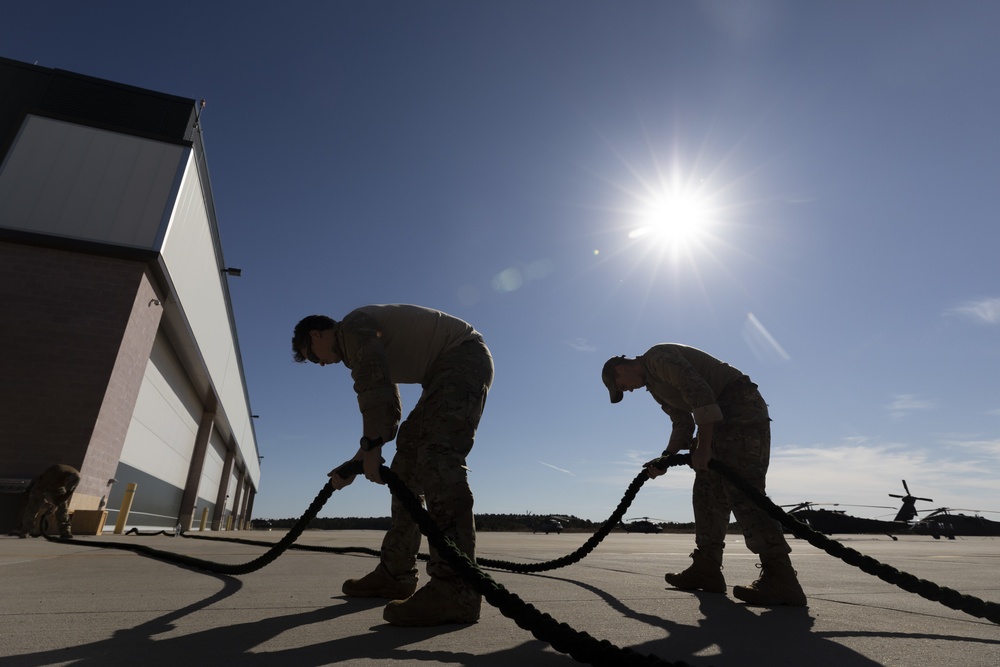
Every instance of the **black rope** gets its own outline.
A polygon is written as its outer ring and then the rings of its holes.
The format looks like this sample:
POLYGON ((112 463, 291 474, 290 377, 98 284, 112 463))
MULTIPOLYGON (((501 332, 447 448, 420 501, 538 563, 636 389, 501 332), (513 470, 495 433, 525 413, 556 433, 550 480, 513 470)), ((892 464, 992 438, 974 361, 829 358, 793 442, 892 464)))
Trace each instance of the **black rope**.
MULTIPOLYGON (((383 466, 379 472, 392 493, 407 509, 431 544, 448 564, 477 592, 482 595, 505 616, 514 620, 518 626, 531 632, 533 636, 548 643, 557 651, 568 654, 577 661, 601 667, 613 667, 637 665, 675 665, 679 667, 691 667, 685 662, 670 663, 652 654, 642 655, 630 649, 618 647, 606 640, 598 640, 585 632, 575 630, 565 623, 561 623, 527 603, 495 581, 443 534, 413 492, 389 469, 383 466)), ((637 479, 636 492, 642 482, 637 479)), ((644 470, 641 475, 648 478, 644 470)))
MULTIPOLYGON (((643 485, 650 477, 642 470, 631 483, 615 511, 581 547, 571 553, 551 561, 532 563, 518 563, 510 561, 482 558, 477 560, 478 566, 524 574, 555 570, 579 562, 594 550, 620 522, 643 485)), ((333 547, 290 544, 291 549, 341 554, 350 553, 361 553, 376 556, 381 555, 378 550, 359 547, 333 547)), ((204 536, 186 532, 181 535, 188 538, 221 541, 259 546, 272 547, 274 543, 265 541, 235 538, 204 536)), ((429 560, 429 554, 420 553, 416 556, 421 560, 429 560)), ((165 531, 153 534, 173 534, 165 531)))
MULTIPOLYGON (((483 558, 476 561, 479 566, 525 574, 555 570, 579 562, 593 551, 620 522, 643 485, 649 478, 645 471, 641 471, 630 484, 615 511, 581 547, 569 554, 550 561, 534 563, 518 563, 510 561, 483 558)), ((376 556, 381 555, 378 550, 359 547, 332 547, 289 544, 288 548, 299 550, 341 554, 350 553, 361 553, 376 556)), ((243 538, 232 538, 196 535, 185 531, 182 536, 188 538, 221 541, 267 547, 273 547, 274 543, 243 538)), ((429 554, 420 553, 416 556, 422 560, 429 560, 429 554)), ((669 462, 668 466, 679 465, 685 462, 669 462)), ((165 530, 150 534, 172 534, 165 530)))
MULTIPOLYGON (((1000 604, 989 602, 908 574, 848 547, 814 530, 794 517, 785 512, 762 493, 753 487, 724 463, 713 459, 709 464, 710 468, 724 477, 749 498, 796 536, 849 564, 900 588, 959 611, 1000 624, 1000 604)), ((672 458, 686 464, 690 459, 690 455, 676 455, 672 458)))
MULTIPOLYGON (((606 640, 598 640, 586 633, 577 631, 545 614, 507 590, 484 572, 443 535, 417 498, 391 470, 384 466, 379 469, 391 492, 401 500, 431 544, 458 573, 504 615, 514 620, 518 626, 528 630, 537 638, 547 642, 558 651, 569 654, 577 661, 601 667, 653 665, 668 667, 691 667, 685 662, 670 663, 654 655, 642 655, 630 649, 618 647, 606 640)), ((277 544, 234 538, 218 538, 183 534, 194 539, 213 539, 271 546, 267 552, 252 561, 238 565, 218 563, 136 544, 118 543, 96 543, 74 538, 58 540, 45 534, 49 540, 131 551, 209 572, 230 575, 246 574, 264 568, 290 547, 318 551, 347 551, 328 547, 308 547, 293 544, 333 493, 333 487, 327 484, 291 530, 277 544)), ((624 512, 647 477, 643 471, 630 487, 628 497, 609 521, 604 536, 616 524, 611 522, 617 514, 624 512)), ((343 472, 347 474, 360 474, 360 461, 343 472)), ((596 546, 598 539, 580 556, 577 561, 596 546)), ((377 551, 362 549, 350 549, 378 555, 377 551)), ((155 534, 173 534, 158 530, 155 534)), ((134 528, 129 533, 140 534, 134 528)))
POLYGON ((575 551, 565 556, 546 562, 528 564, 489 559, 477 559, 478 565, 521 573, 532 573, 553 570, 573 564, 581 560, 592 552, 620 522, 644 483, 650 478, 643 469, 631 483, 615 511, 585 543, 575 551))
MULTIPOLYGON (((275 560, 290 546, 294 543, 330 497, 335 489, 326 483, 307 510, 288 533, 265 553, 253 560, 242 564, 231 564, 219 563, 172 552, 155 549, 145 545, 113 542, 105 542, 97 543, 76 538, 56 538, 43 533, 47 540, 113 549, 131 551, 162 560, 192 567, 209 572, 228 575, 238 575, 247 574, 261 569, 275 560)), ((140 534, 134 528, 128 533, 140 534)), ((153 534, 167 534, 164 530, 153 534)))
MULTIPOLYGON (((391 492, 403 503, 430 543, 465 581, 505 615, 560 652, 566 653, 578 661, 598 666, 639 665, 675 665, 685 667, 687 662, 669 663, 654 655, 643 655, 576 630, 539 611, 492 579, 480 566, 526 573, 556 569, 579 561, 591 552, 620 521, 642 486, 649 478, 645 471, 640 472, 630 485, 614 513, 580 548, 568 555, 548 562, 527 564, 481 558, 477 565, 440 531, 419 500, 388 467, 382 466, 379 471, 391 492)), ((786 513, 720 461, 711 460, 709 467, 724 477, 772 517, 797 536, 850 564, 908 591, 977 617, 1000 623, 1000 606, 932 583, 892 568, 826 537, 786 513)), ((96 543, 74 539, 44 537, 56 541, 128 550, 203 570, 228 575, 247 574, 268 565, 289 548, 338 553, 363 553, 378 555, 378 551, 360 548, 315 547, 293 544, 333 493, 333 487, 327 484, 291 530, 278 543, 183 534, 190 538, 223 540, 271 547, 262 556, 241 565, 222 564, 133 544, 115 543, 96 543)), ((690 455, 673 455, 662 460, 658 467, 664 469, 690 463, 690 455)), ((344 475, 360 473, 360 462, 354 462, 344 475)))

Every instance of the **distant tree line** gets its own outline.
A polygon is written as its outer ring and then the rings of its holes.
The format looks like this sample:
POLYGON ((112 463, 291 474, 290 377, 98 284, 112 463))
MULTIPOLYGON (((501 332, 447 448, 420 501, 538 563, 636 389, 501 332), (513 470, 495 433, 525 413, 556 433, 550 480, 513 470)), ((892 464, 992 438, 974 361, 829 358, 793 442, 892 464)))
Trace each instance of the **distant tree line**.
MULTIPOLYGON (((475 514, 476 530, 483 532, 527 532, 542 531, 541 522, 550 517, 546 515, 522 514, 475 514)), ((390 517, 324 517, 314 519, 306 528, 316 530, 372 530, 387 531, 392 523, 390 517)), ((594 522, 569 515, 560 515, 556 517, 562 525, 564 532, 595 533, 604 522, 594 522)), ((297 522, 299 518, 285 518, 283 519, 253 519, 252 524, 253 529, 291 529, 297 522)), ((664 522, 659 524, 665 533, 694 533, 694 523, 684 523, 664 522)), ((736 524, 731 524, 731 530, 737 530, 736 524)), ((614 531, 621 531, 623 526, 619 525, 614 531)))

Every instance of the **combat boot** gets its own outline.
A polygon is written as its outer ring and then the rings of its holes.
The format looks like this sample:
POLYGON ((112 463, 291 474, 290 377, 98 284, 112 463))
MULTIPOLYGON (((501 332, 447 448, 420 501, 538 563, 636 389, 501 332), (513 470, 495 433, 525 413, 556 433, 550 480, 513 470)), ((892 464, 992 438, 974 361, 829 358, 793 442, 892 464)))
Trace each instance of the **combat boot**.
POLYGON ((407 599, 390 602, 384 609, 383 619, 392 625, 408 627, 450 624, 467 624, 476 623, 480 618, 481 596, 475 592, 433 578, 431 581, 407 599))
POLYGON ((343 594, 350 597, 375 598, 385 598, 393 600, 401 600, 409 597, 415 592, 417 580, 415 572, 403 577, 393 577, 380 562, 375 570, 359 579, 349 579, 344 582, 342 588, 343 594))
POLYGON ((725 593, 727 589, 722 570, 721 563, 704 552, 697 549, 691 554, 693 564, 680 573, 666 573, 664 578, 666 582, 676 589, 685 590, 700 590, 712 593, 725 593))
POLYGON ((774 555, 761 555, 761 576, 749 586, 734 586, 733 593, 735 597, 749 604, 764 606, 806 606, 807 600, 787 554, 778 554, 774 555))

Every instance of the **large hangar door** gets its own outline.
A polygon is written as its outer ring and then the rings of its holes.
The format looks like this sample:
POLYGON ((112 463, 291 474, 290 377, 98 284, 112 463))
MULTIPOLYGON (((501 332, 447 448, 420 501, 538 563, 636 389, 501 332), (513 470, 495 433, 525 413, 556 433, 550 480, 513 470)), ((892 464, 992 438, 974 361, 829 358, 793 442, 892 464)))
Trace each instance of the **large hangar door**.
POLYGON ((109 524, 114 525, 127 482, 138 483, 128 522, 129 527, 171 528, 176 525, 183 491, 191 461, 199 425, 204 407, 167 339, 161 332, 156 337, 133 414, 116 475, 117 483, 109 499, 109 524))

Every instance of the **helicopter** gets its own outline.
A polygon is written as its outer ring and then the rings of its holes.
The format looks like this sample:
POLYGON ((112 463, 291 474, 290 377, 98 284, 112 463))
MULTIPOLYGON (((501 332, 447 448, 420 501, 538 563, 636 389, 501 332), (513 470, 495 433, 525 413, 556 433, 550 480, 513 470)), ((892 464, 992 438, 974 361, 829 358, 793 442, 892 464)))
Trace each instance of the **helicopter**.
POLYGON ((915 497, 910 494, 906 481, 902 479, 902 482, 906 495, 888 494, 891 497, 902 499, 903 504, 900 508, 894 520, 906 522, 910 521, 918 515, 915 506, 915 501, 919 500, 933 503, 933 499, 915 497))
POLYGON ((546 535, 552 532, 559 534, 564 530, 563 522, 567 522, 571 519, 566 516, 552 515, 543 519, 536 524, 532 522, 533 533, 544 532, 546 535))
MULTIPOLYGON (((857 517, 848 514, 842 510, 815 509, 816 504, 807 502, 796 505, 788 513, 819 532, 826 534, 885 534, 891 536, 908 532, 911 526, 909 522, 917 515, 915 505, 917 500, 931 502, 932 499, 916 497, 911 494, 905 480, 903 480, 905 495, 889 493, 888 496, 902 499, 902 504, 894 519, 890 521, 857 517)), ((883 509, 895 509, 887 506, 872 506, 857 506, 883 509)))
POLYGON ((913 524, 912 532, 922 535, 930 535, 937 540, 942 536, 954 540, 956 536, 1000 536, 1000 522, 979 517, 980 511, 958 508, 939 508, 932 511, 924 517, 913 524), (952 514, 956 511, 963 511, 974 512, 973 516, 962 514, 952 514))
MULTIPOLYGON (((816 509, 817 503, 805 502, 784 507, 794 507, 787 512, 819 532, 826 534, 884 534, 896 540, 895 534, 911 534, 932 535, 938 540, 942 534, 947 536, 1000 535, 1000 522, 990 521, 981 517, 951 514, 947 507, 934 510, 922 519, 917 520, 918 514, 929 510, 916 510, 916 501, 933 502, 930 498, 917 497, 911 494, 906 481, 902 480, 905 495, 889 493, 889 497, 902 499, 902 503, 893 520, 870 519, 852 516, 841 510, 816 509)), ((894 509, 889 506, 858 506, 885 509, 894 509)))
POLYGON ((663 521, 659 519, 655 519, 650 517, 634 517, 636 518, 626 519, 621 523, 626 533, 651 533, 655 534, 663 531, 662 525, 663 521))

